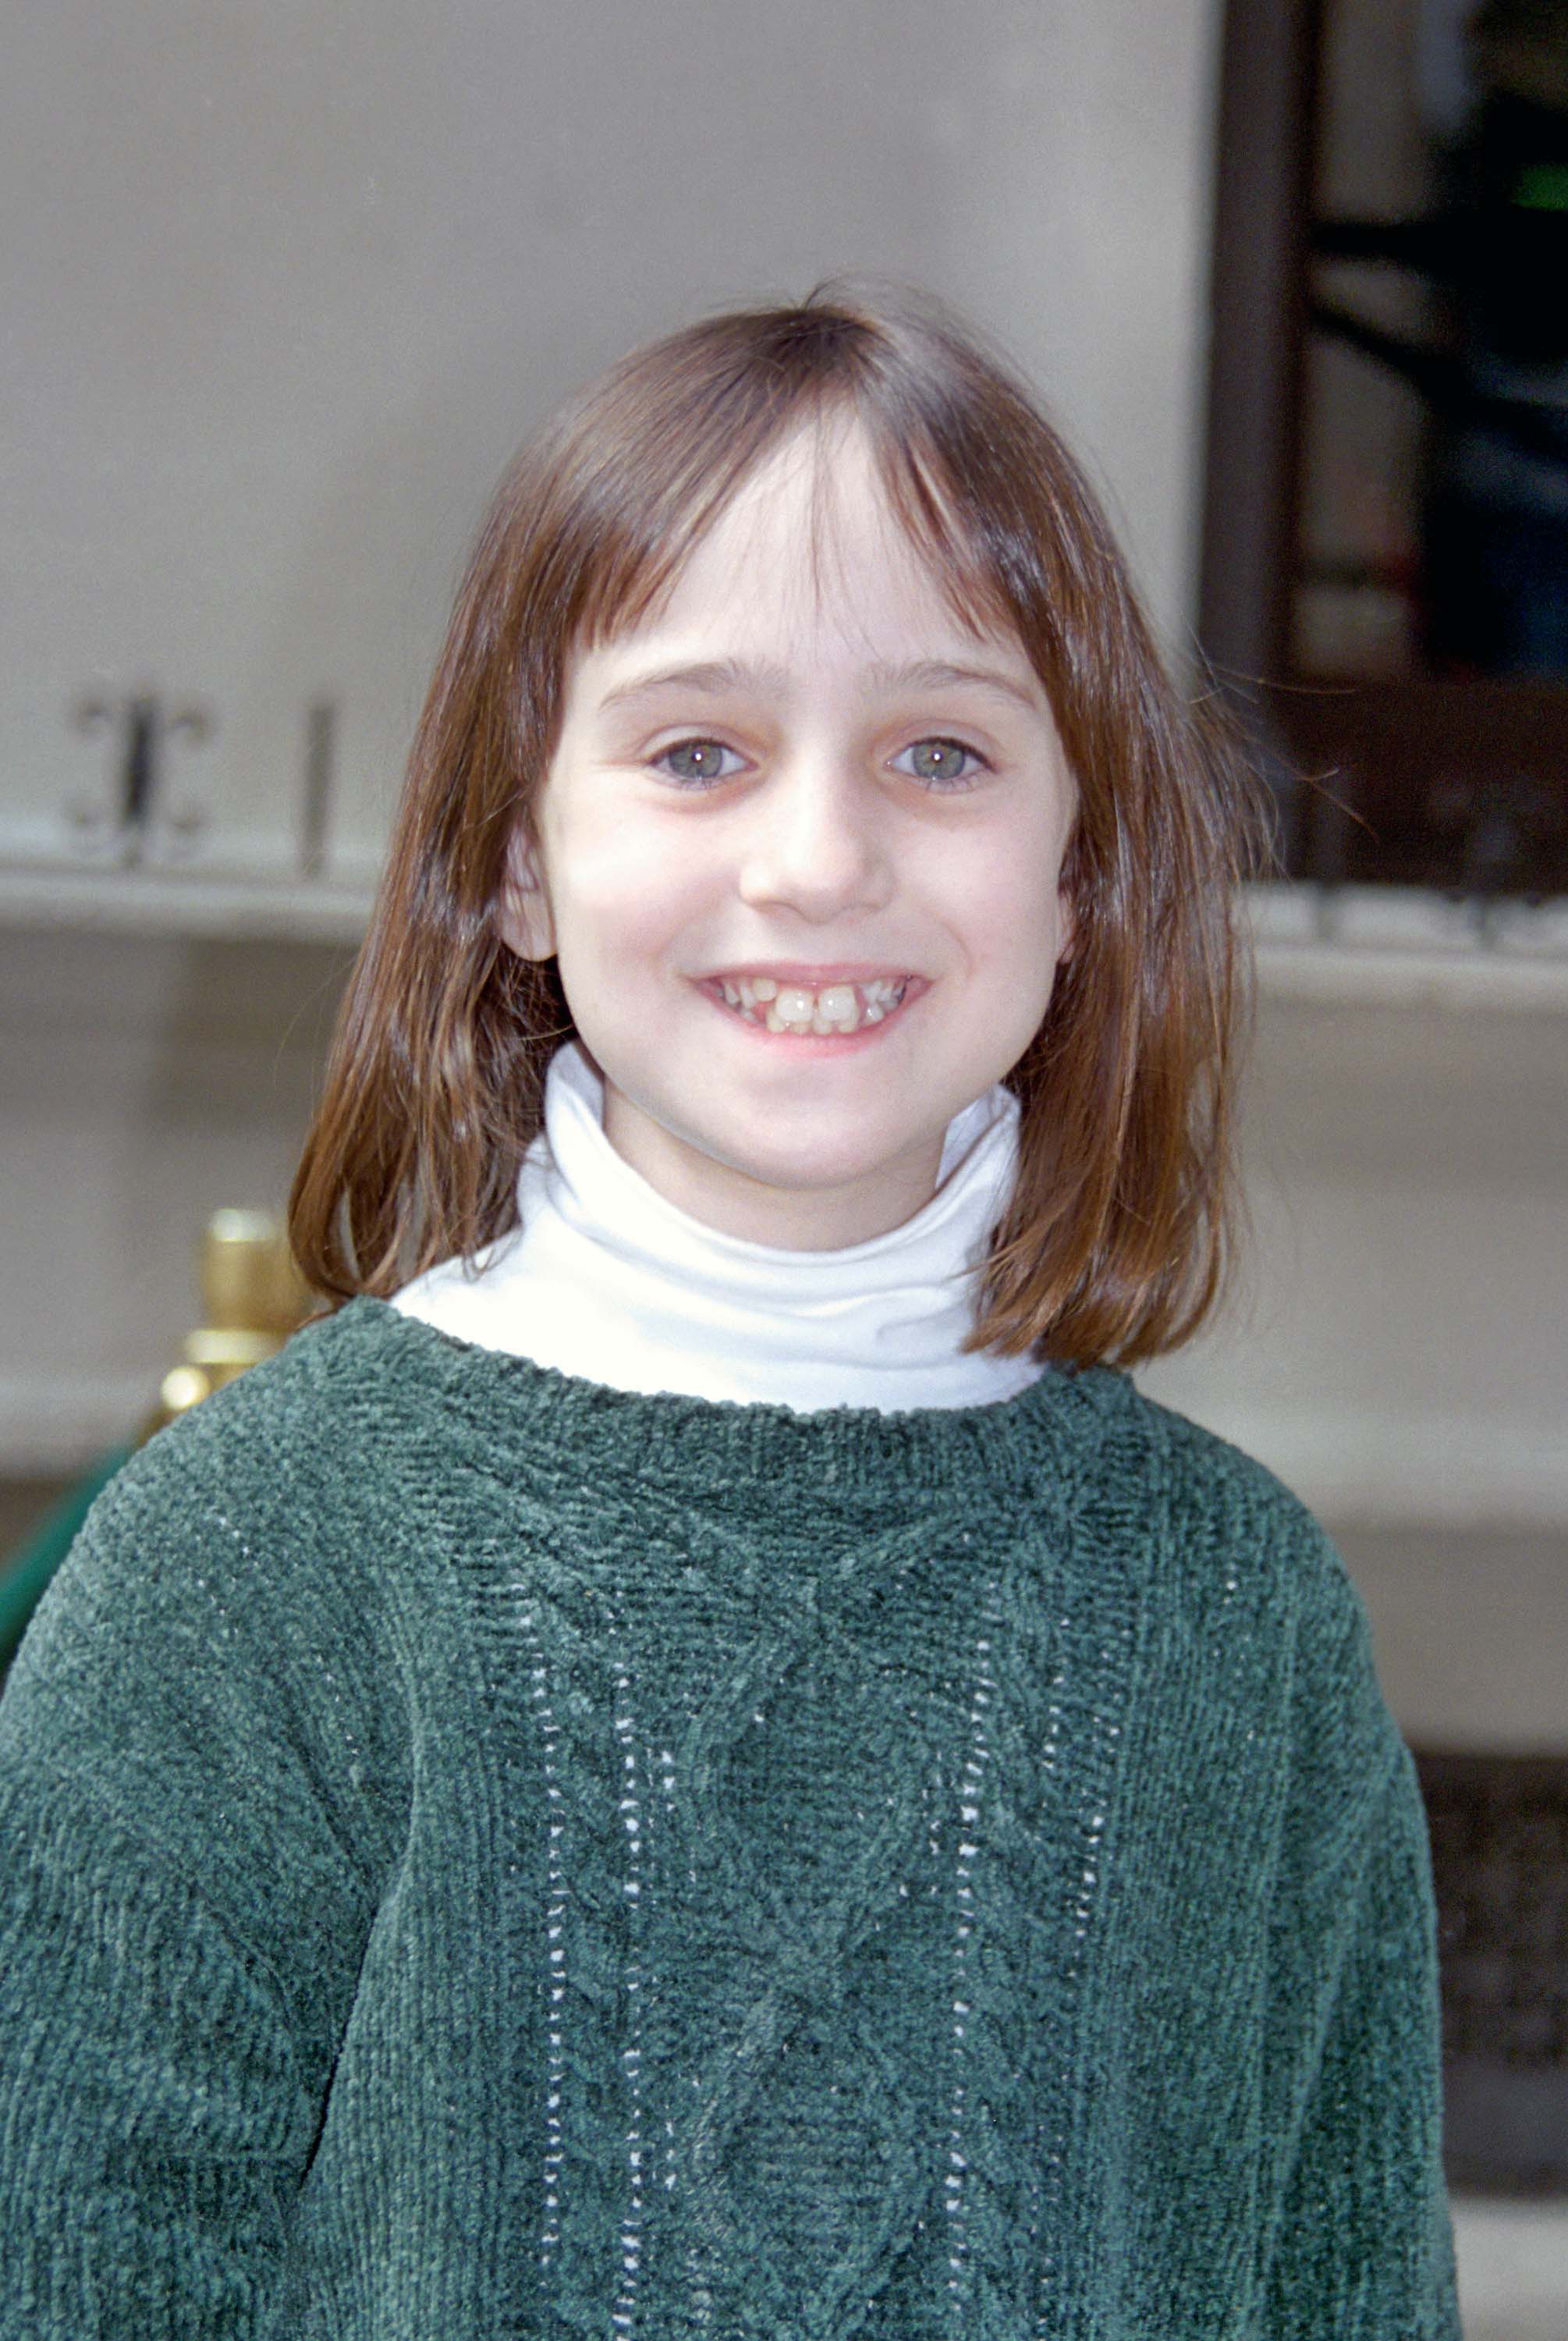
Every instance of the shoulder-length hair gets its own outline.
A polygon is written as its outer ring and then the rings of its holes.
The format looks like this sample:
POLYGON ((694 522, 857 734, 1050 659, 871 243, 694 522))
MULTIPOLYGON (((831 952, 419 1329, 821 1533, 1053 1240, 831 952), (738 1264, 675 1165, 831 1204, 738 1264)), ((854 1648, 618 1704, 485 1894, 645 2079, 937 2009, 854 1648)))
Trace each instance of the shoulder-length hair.
POLYGON ((1096 495, 1009 364, 941 302, 902 285, 838 278, 793 304, 725 310, 634 351, 560 408, 502 477, 474 548, 418 726, 382 883, 342 1007, 321 1101, 292 1188, 288 1230, 302 1270, 332 1307, 359 1292, 387 1298, 427 1266, 475 1252, 516 1224, 517 1170, 541 1123, 547 1061, 575 1029, 554 961, 526 961, 501 941, 495 919, 514 829, 527 836, 558 738, 570 657, 639 625, 738 489, 779 443, 804 426, 849 416, 866 433, 890 508, 970 634, 1015 633, 1047 693, 1079 796, 1063 872, 1076 936, 1039 1031, 1007 1079, 1021 1105, 1016 1191, 994 1238, 967 1348, 1072 1364, 1138 1362, 1190 1339, 1229 1284, 1240 1207, 1232 1154, 1240 1026, 1252 1009, 1236 891, 1264 838, 1263 796, 1211 694, 1189 700, 1168 675, 1096 495))

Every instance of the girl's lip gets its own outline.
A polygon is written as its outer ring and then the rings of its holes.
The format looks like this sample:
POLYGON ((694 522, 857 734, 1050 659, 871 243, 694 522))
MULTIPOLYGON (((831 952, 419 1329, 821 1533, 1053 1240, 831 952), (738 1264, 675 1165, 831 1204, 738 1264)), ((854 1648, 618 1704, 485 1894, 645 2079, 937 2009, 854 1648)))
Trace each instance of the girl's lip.
POLYGON ((723 968, 698 980, 704 983, 734 982, 768 976, 781 984, 792 984, 815 991, 834 982, 865 982, 881 980, 897 982, 911 976, 912 971, 897 963, 849 962, 832 963, 755 962, 723 968))

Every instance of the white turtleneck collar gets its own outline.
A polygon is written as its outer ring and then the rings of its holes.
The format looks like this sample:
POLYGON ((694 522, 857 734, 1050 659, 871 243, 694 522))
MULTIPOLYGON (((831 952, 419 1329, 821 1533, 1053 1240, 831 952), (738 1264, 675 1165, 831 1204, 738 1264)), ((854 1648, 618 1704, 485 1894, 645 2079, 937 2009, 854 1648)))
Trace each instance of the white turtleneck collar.
POLYGON ((1010 1195, 1017 1152, 1017 1100, 999 1082, 948 1124, 935 1195, 912 1219, 878 1238, 833 1251, 794 1250, 739 1239, 706 1226, 664 1199, 612 1147, 602 1131, 603 1084, 575 1041, 560 1048, 547 1071, 544 1128, 529 1150, 518 1177, 519 1226, 473 1260, 442 1262, 393 1296, 392 1306, 459 1339, 625 1390, 784 1405, 800 1412, 843 1405, 894 1410, 991 1403, 1016 1395, 1043 1370, 1031 1360, 959 1351, 972 1321, 980 1267, 1010 1195))

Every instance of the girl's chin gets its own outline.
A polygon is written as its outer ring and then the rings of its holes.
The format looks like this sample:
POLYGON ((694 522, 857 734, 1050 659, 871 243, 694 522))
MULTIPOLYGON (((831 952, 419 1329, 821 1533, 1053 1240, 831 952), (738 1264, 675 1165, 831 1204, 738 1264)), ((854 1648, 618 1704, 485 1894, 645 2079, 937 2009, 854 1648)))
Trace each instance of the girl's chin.
MULTIPOLYGON (((914 1128, 900 1115, 878 1127, 874 1101, 868 1097, 852 1113, 829 1097, 771 1102, 765 1111, 753 1101, 735 1095, 729 1112, 715 1110, 723 1084, 716 1070, 713 1082, 686 1115, 678 1097, 636 1102, 611 1081, 607 1091, 604 1128, 609 1142, 667 1200, 697 1219, 740 1234, 759 1216, 802 1227, 879 1219, 878 1233, 911 1216, 933 1194, 948 1121, 914 1128)), ((858 1238, 823 1233, 819 1243, 836 1248, 858 1238)), ((759 1233, 757 1240, 784 1240, 759 1233)))

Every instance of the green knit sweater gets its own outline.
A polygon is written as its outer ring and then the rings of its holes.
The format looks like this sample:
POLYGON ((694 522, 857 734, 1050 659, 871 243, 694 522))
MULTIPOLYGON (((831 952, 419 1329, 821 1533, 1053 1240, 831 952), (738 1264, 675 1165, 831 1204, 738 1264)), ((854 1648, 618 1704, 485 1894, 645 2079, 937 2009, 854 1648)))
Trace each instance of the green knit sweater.
POLYGON ((1378 1689, 1361 1599, 1313 1517, 1262 1468, 1105 1370, 1059 1372, 997 1406, 881 1415, 630 1395, 465 1344, 362 1298, 161 1434, 104 1490, 34 1618, 0 1704, 0 2320, 6 2341, 286 2336, 297 2341, 1450 2341, 1458 2333, 1441 2132, 1434 1910, 1424 1821, 1411 1759, 1378 1689))

